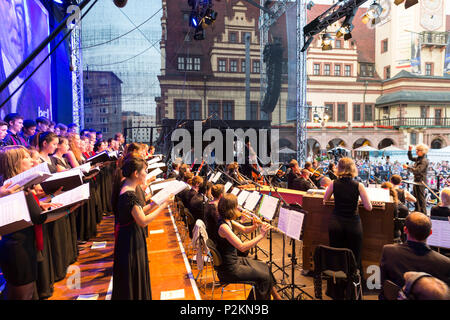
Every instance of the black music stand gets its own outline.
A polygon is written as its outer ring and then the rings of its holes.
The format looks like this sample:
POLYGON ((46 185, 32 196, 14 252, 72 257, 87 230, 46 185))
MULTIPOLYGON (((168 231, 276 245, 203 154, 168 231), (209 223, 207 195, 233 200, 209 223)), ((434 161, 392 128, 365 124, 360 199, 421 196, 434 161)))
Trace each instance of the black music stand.
MULTIPOLYGON (((295 284, 295 266, 296 262, 295 243, 295 239, 292 239, 291 264, 291 283, 279 289, 278 292, 284 292, 286 291, 285 295, 289 296, 289 300, 301 300, 303 294, 314 300, 312 296, 303 290, 307 285, 301 284, 295 284), (296 297, 295 295, 295 290, 301 291, 296 297), (288 294, 290 290, 290 295, 288 294)), ((288 208, 291 210, 295 210, 304 213, 306 212, 297 205, 290 205, 288 208)))

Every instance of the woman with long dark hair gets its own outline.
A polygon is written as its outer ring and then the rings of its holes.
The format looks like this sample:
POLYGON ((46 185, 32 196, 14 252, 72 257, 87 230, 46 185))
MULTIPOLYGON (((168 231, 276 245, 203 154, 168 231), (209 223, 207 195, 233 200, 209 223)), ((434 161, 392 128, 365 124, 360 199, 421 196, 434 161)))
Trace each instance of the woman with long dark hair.
MULTIPOLYGON (((244 226, 235 221, 240 215, 240 213, 237 208, 238 204, 236 196, 232 194, 225 193, 219 201, 218 206, 219 218, 217 232, 217 248, 220 253, 222 258, 222 262, 217 271, 220 280, 230 282, 238 280, 255 281, 255 295, 257 300, 270 300, 270 296, 277 300, 281 299, 275 287, 275 280, 266 263, 245 257, 238 257, 237 250, 244 252, 257 245, 258 242, 264 239, 271 226, 266 223, 261 224, 260 234, 250 241, 242 242, 238 236, 234 233, 233 228, 241 232, 248 233, 255 231, 258 226, 256 223, 251 226, 244 226)), ((253 296, 251 292, 249 298, 253 296)))
POLYGON ((113 270, 113 286, 112 299, 123 300, 147 300, 151 299, 151 290, 149 268, 144 227, 156 218, 166 208, 173 197, 170 198, 154 210, 150 212, 154 205, 146 205, 136 196, 136 189, 138 185, 145 184, 147 164, 145 160, 135 157, 129 157, 122 165, 122 174, 125 179, 115 186, 113 194, 118 194, 117 200, 113 204, 113 211, 116 216, 115 235, 114 261, 113 270))

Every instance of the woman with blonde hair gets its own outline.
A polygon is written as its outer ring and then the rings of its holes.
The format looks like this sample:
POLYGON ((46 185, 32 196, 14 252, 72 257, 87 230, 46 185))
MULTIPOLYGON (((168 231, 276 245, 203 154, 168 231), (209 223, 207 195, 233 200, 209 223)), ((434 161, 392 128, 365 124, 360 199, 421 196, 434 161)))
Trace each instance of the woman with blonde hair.
POLYGON ((362 270, 361 259, 361 254, 363 233, 361 221, 358 212, 358 205, 360 196, 365 210, 372 211, 372 206, 369 197, 363 184, 358 182, 354 178, 358 175, 355 163, 351 158, 346 157, 339 160, 336 174, 338 179, 334 180, 327 189, 324 196, 324 202, 327 201, 334 195, 335 206, 329 222, 328 230, 329 234, 329 246, 339 248, 347 248, 352 250, 360 270, 362 270))
POLYGON ((69 163, 72 168, 78 167, 80 165, 84 162, 84 158, 82 154, 81 146, 81 142, 80 135, 77 133, 68 133, 68 138, 69 150, 65 155, 69 163))

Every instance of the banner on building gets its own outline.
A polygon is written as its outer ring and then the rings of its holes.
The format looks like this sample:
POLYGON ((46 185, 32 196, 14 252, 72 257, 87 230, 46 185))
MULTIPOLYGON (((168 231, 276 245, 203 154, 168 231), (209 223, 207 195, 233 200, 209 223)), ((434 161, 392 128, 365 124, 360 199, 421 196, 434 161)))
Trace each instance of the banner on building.
POLYGON ((421 46, 420 39, 417 35, 411 37, 411 71, 412 73, 421 74, 421 46))
POLYGON ((445 55, 444 70, 444 74, 450 74, 450 33, 447 33, 447 42, 445 55))

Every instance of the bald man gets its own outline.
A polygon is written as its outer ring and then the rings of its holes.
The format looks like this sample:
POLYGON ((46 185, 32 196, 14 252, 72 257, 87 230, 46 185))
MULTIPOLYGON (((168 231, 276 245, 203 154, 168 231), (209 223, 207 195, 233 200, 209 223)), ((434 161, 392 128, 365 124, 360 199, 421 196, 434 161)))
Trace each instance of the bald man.
MULTIPOLYGON (((424 275, 423 273, 412 271, 404 273, 405 284, 409 282, 409 289, 408 296, 401 296, 400 301, 406 298, 410 300, 449 300, 450 298, 449 288, 445 283, 438 279, 429 275, 424 275)), ((406 284, 402 291, 406 294, 406 284)))
MULTIPOLYGON (((431 249, 426 243, 427 238, 431 233, 431 219, 424 214, 419 212, 413 212, 406 217, 404 231, 407 237, 407 242, 400 244, 390 244, 383 247, 382 255, 380 263, 381 273, 381 286, 386 280, 390 280, 398 286, 403 287, 405 283, 403 276, 404 272, 412 271, 425 272, 441 280, 448 285, 450 284, 450 259, 447 257, 431 249)), ((379 299, 384 299, 382 292, 379 299)))

